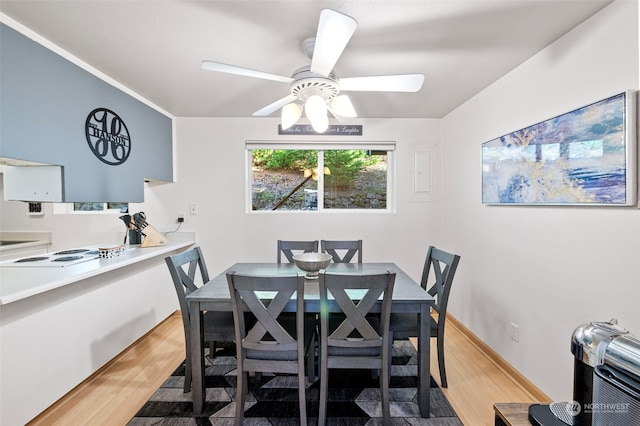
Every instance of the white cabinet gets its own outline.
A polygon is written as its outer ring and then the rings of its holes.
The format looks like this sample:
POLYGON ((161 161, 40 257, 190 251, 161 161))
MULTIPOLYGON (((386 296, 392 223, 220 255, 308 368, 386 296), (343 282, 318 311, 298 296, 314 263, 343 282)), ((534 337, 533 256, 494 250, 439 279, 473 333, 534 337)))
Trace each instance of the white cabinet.
POLYGON ((3 169, 4 173, 4 196, 5 200, 29 201, 52 202, 63 202, 62 177, 62 167, 53 165, 31 166, 15 166, 5 165, 3 169))

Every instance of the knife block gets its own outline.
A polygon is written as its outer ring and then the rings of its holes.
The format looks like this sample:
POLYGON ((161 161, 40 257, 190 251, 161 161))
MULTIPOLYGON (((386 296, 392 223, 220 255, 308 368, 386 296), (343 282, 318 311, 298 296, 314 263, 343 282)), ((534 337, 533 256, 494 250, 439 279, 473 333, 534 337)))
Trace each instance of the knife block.
POLYGON ((130 229, 126 232, 128 232, 128 237, 129 245, 137 245, 141 244, 142 239, 142 235, 136 230, 134 229, 130 229))
POLYGON ((141 248, 162 246, 166 245, 167 241, 166 237, 163 235, 155 228, 151 225, 147 225, 142 231, 145 236, 140 246, 141 248))

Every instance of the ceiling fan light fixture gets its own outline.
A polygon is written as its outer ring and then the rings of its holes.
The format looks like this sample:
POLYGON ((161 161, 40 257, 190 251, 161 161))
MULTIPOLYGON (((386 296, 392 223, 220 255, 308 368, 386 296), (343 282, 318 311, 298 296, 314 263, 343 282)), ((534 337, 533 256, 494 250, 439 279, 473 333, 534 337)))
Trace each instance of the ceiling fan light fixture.
POLYGON ((315 131, 319 133, 324 133, 328 127, 327 107, 325 99, 318 95, 312 95, 305 101, 305 113, 315 131))
POLYGON ((311 121, 311 124, 314 130, 318 133, 323 133, 328 129, 329 125, 328 115, 327 117, 326 113, 324 116, 320 116, 317 120, 311 121))
POLYGON ((386 92, 416 92, 421 90, 424 80, 424 74, 407 74, 340 78, 333 70, 358 25, 354 18, 334 10, 324 9, 320 14, 316 35, 303 41, 303 50, 311 60, 311 64, 299 68, 289 77, 282 76, 229 64, 205 60, 201 65, 203 69, 218 72, 275 81, 289 84, 290 94, 272 103, 253 113, 254 116, 266 117, 281 109, 281 125, 283 129, 290 129, 301 117, 302 109, 306 109, 306 115, 316 133, 323 133, 328 129, 329 123, 328 111, 339 121, 343 118, 355 118, 357 114, 348 96, 340 96, 340 92, 361 91, 386 92))
POLYGON ((282 108, 281 119, 281 124, 283 131, 289 128, 297 122, 302 115, 302 111, 300 107, 297 103, 293 102, 286 105, 282 108))
POLYGON ((330 103, 330 109, 333 114, 342 117, 352 118, 356 118, 357 114, 348 96, 346 95, 341 95, 332 99, 330 103))

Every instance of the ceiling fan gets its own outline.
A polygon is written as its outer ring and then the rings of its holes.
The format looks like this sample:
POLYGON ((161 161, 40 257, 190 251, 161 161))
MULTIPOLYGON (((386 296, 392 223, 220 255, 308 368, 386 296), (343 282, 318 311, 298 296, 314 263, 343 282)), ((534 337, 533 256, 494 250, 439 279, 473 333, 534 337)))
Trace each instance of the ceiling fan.
POLYGON ((290 77, 281 76, 251 69, 206 60, 202 62, 202 69, 288 83, 290 86, 290 94, 253 113, 254 116, 268 116, 282 107, 282 128, 286 129, 296 123, 301 116, 303 109, 315 132, 322 133, 328 129, 327 110, 338 119, 342 117, 358 117, 349 98, 340 92, 358 91, 417 92, 423 86, 424 74, 413 74, 339 78, 333 69, 343 51, 356 29, 357 23, 354 18, 330 9, 323 9, 320 16, 316 37, 304 40, 303 47, 312 64, 300 68, 290 77))

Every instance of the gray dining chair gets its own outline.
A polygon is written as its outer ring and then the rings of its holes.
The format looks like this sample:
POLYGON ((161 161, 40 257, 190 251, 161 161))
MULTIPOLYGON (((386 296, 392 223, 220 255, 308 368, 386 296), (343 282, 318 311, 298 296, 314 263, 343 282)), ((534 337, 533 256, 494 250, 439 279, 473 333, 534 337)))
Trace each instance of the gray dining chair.
POLYGON ((343 241, 329 240, 321 240, 321 252, 331 254, 333 263, 350 263, 356 254, 357 256, 357 263, 362 263, 362 240, 347 240, 343 241))
POLYGON ((305 355, 313 329, 306 327, 304 311, 304 287, 305 279, 303 274, 294 274, 287 276, 267 276, 245 275, 232 272, 226 274, 230 292, 235 326, 237 357, 237 390, 235 424, 239 426, 243 423, 245 398, 248 392, 247 371, 296 374, 298 378, 299 415, 301 425, 307 425, 305 374, 305 355), (296 304, 296 312, 294 316, 284 314, 283 309, 293 296, 296 304), (258 321, 250 328, 244 321, 244 309, 250 311, 258 321), (272 292, 271 301, 265 304, 262 299, 263 292, 272 292))
POLYGON ((277 240, 277 263, 282 263, 282 254, 289 263, 294 263, 293 256, 300 252, 318 252, 318 240, 312 241, 299 241, 277 240))
POLYGON ((392 335, 389 329, 389 323, 393 289, 396 275, 394 271, 378 274, 354 275, 333 274, 320 270, 319 277, 320 303, 320 350, 319 354, 320 372, 320 400, 318 426, 326 425, 329 375, 328 369, 372 369, 379 373, 380 387, 380 397, 384 424, 390 424, 390 409, 388 393, 390 376, 392 335), (382 301, 379 315, 369 315, 381 297, 382 301))
MULTIPOLYGON (((430 325, 430 336, 437 339, 437 349, 440 379, 442 388, 448 388, 446 376, 444 349, 444 342, 447 306, 453 280, 460 258, 460 256, 440 250, 433 246, 429 246, 427 253, 420 284, 432 296, 436 299, 433 308, 437 313, 437 319, 431 316, 429 317, 430 325), (434 283, 429 288, 429 274, 433 269, 434 283)), ((417 314, 393 313, 390 320, 390 327, 396 339, 407 339, 418 335, 418 321, 417 314)))
MULTIPOLYGON (((277 263, 282 263, 284 257, 288 263, 294 263, 293 256, 299 253, 317 252, 319 244, 318 240, 303 241, 281 240, 277 240, 277 263)), ((313 373, 315 370, 315 357, 309 357, 308 364, 309 377, 316 377, 313 373)), ((317 315, 312 313, 305 314, 305 322, 308 324, 313 322, 317 324, 317 315)), ((314 349, 317 345, 317 333, 313 333, 311 344, 314 349)), ((291 313, 284 313, 283 316, 292 315, 291 313)))
MULTIPOLYGON (((185 337, 185 372, 184 393, 189 392, 191 388, 192 375, 191 360, 191 334, 190 327, 191 321, 189 309, 186 299, 187 295, 196 290, 203 284, 209 281, 209 276, 200 246, 182 253, 166 257, 165 261, 169 269, 179 301, 185 337)), ((235 334, 232 312, 208 311, 203 314, 204 341, 209 343, 209 357, 213 358, 215 354, 215 342, 235 342, 235 334)))

